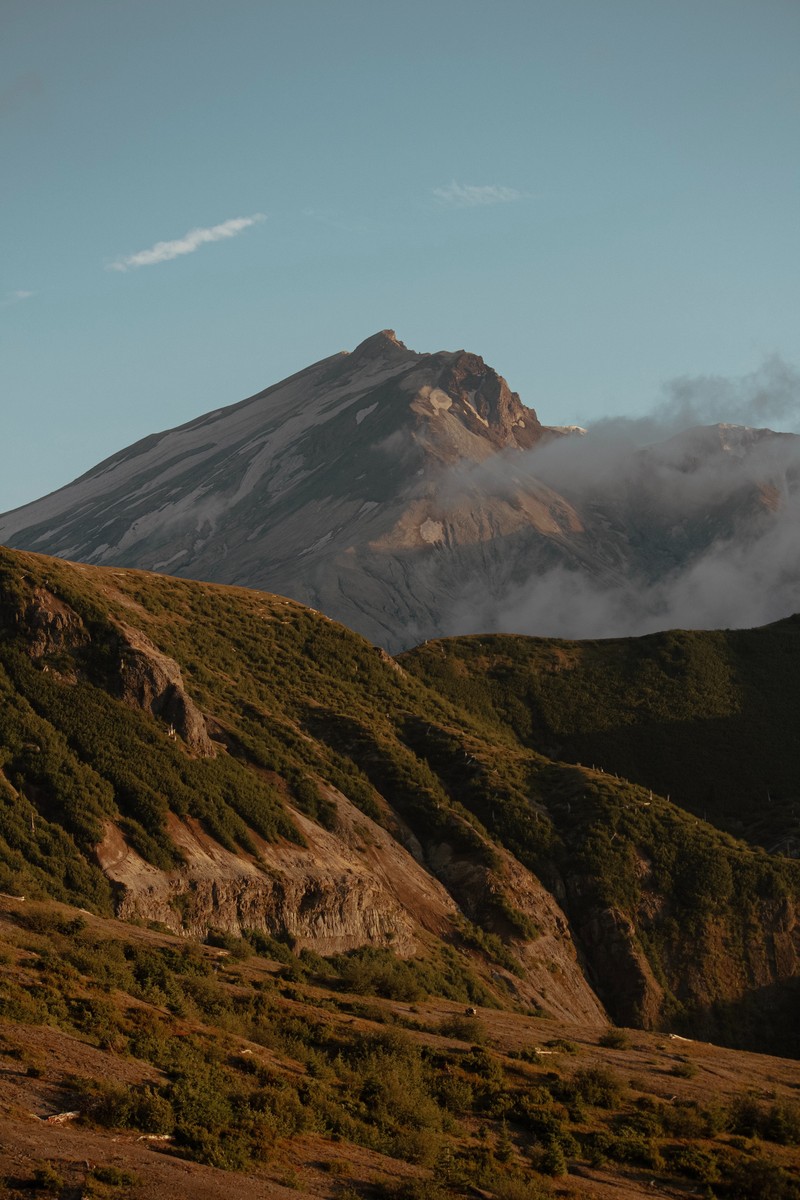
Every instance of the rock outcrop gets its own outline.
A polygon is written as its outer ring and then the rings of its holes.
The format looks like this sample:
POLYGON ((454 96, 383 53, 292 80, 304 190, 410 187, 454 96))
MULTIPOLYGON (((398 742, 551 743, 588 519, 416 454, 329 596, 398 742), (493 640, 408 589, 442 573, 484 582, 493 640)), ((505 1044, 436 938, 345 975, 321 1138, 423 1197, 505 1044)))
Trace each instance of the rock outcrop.
POLYGON ((118 678, 121 699, 131 706, 148 712, 166 722, 185 742, 192 751, 203 757, 215 757, 216 749, 209 735, 203 715, 186 692, 179 664, 157 649, 142 632, 126 625, 120 625, 121 643, 118 678))
POLYGON ((79 650, 88 645, 90 638, 83 621, 69 605, 44 587, 35 587, 20 616, 22 622, 29 632, 27 647, 30 657, 38 659, 79 650))

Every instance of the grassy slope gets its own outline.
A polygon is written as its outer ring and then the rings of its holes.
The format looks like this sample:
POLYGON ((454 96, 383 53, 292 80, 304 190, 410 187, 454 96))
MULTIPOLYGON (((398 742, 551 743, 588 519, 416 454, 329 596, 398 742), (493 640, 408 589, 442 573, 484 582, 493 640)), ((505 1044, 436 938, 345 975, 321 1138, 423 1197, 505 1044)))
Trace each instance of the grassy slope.
POLYGON ((219 1200, 226 1196, 292 1195, 371 1200, 454 1200, 476 1189, 499 1200, 542 1200, 555 1195, 630 1200, 653 1194, 745 1197, 749 1200, 796 1200, 800 1194, 798 1064, 632 1031, 612 1030, 605 1034, 491 1009, 467 1020, 462 1007, 431 995, 421 975, 403 998, 375 996, 366 976, 354 976, 342 960, 294 959, 281 948, 231 940, 220 950, 49 904, 0 899, 0 990, 5 1016, 0 1032, 0 1114, 6 1134, 0 1152, 5 1196, 68 1200, 68 1196, 219 1200), (64 1110, 77 1117, 61 1125, 40 1122, 64 1110), (235 1182, 212 1168, 237 1171, 235 1182))
MULTIPOLYGON (((263 594, 138 573, 86 568, 32 555, 0 551, 0 685, 7 699, 0 711, 0 842, 3 890, 54 897, 110 913, 113 897, 91 854, 102 819, 110 816, 149 860, 168 867, 176 855, 163 827, 167 808, 196 815, 223 844, 248 850, 250 828, 275 839, 297 837, 284 805, 285 796, 323 823, 334 819, 316 784, 331 782, 365 810, 391 824, 398 813, 426 846, 445 842, 491 865, 485 831, 536 872, 564 903, 596 988, 620 1019, 672 1020, 742 1044, 800 1049, 797 1025, 786 1025, 787 989, 776 980, 770 939, 800 891, 796 864, 758 853, 626 781, 553 762, 525 744, 526 699, 515 691, 517 656, 504 684, 487 674, 487 646, 505 644, 500 638, 445 643, 403 660, 426 680, 399 670, 363 640, 300 605, 263 594), (119 640, 111 616, 142 628, 156 645, 179 661, 190 693, 205 713, 214 717, 230 750, 214 760, 193 760, 168 735, 166 726, 113 698, 119 640), (637 997, 620 999, 618 963, 594 937, 593 922, 606 909, 626 914, 635 948, 647 955, 665 994, 659 1015, 639 1010, 637 997), (46 587, 79 613, 92 643, 48 664, 27 656, 26 606, 36 586, 46 587), (442 653, 452 659, 452 671, 429 666, 442 653)), ((487 932, 513 938, 534 933, 502 892, 478 915, 487 932)))
POLYGON ((520 742, 558 759, 594 764, 656 791, 702 817, 769 848, 792 837, 800 839, 800 761, 797 754, 800 705, 800 616, 754 630, 705 632, 673 631, 635 639, 571 642, 509 636, 472 637, 428 644, 403 657, 406 668, 468 711, 515 733, 520 742))

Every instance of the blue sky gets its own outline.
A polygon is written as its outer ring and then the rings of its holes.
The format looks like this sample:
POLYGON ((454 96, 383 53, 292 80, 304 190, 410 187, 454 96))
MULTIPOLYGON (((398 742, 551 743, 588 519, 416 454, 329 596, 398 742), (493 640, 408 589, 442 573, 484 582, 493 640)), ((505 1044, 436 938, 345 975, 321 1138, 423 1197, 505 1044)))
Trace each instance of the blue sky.
POLYGON ((416 350, 469 348, 495 366, 546 422, 564 423, 651 409, 675 376, 749 376, 772 354, 800 368, 800 3, 788 0, 262 0, 2 0, 0 7, 0 150, 4 173, 0 300, 1 511, 60 486, 136 438, 231 403, 386 326, 416 350))

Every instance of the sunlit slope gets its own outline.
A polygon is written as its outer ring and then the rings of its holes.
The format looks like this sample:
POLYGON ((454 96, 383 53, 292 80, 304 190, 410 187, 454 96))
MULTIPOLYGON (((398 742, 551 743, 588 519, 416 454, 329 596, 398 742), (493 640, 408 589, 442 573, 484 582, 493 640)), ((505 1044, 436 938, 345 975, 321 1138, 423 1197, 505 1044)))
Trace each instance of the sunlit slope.
POLYGON ((554 761, 519 738, 525 705, 508 686, 509 716, 499 716, 500 683, 491 680, 492 704, 483 701, 486 667, 472 660, 478 641, 444 642, 397 662, 321 615, 279 597, 136 572, 82 566, 4 550, 0 554, 0 800, 1 889, 16 894, 47 895, 201 936, 210 928, 257 928, 326 954, 368 944, 470 967, 499 1003, 522 1004, 594 1024, 606 1020, 602 1005, 618 1020, 655 1027, 670 1024, 741 1044, 793 1048, 797 1040, 790 1013, 798 967, 798 864, 749 848, 646 788, 595 770, 554 761), (413 673, 448 655, 467 692, 448 695, 452 672, 424 681, 413 673))

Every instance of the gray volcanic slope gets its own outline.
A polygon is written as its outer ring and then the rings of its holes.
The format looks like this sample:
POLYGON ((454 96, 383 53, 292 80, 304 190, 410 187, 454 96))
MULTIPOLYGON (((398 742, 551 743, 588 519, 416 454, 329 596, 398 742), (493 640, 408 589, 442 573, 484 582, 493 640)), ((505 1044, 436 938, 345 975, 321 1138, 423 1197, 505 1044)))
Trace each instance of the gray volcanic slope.
MULTIPOLYGON (((352 351, 327 358, 251 398, 147 438, 116 454, 71 484, 0 518, 0 543, 89 563, 135 567, 282 593, 315 607, 394 651, 432 636, 486 628, 573 633, 549 617, 568 608, 560 594, 541 588, 547 611, 533 604, 534 628, 526 626, 532 586, 565 578, 572 597, 576 580, 606 595, 681 568, 718 541, 780 506, 773 491, 736 465, 774 435, 767 431, 698 430, 637 457, 634 467, 589 485, 571 461, 568 448, 585 440, 541 425, 536 415, 479 356, 462 351, 417 354, 383 330, 352 351), (692 481, 683 509, 665 511, 652 481, 674 493, 674 480, 692 481), (710 508, 701 480, 722 455, 724 481, 710 508)), ((780 486, 787 491, 785 463, 780 486)))

